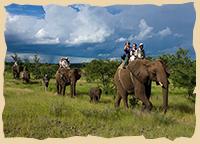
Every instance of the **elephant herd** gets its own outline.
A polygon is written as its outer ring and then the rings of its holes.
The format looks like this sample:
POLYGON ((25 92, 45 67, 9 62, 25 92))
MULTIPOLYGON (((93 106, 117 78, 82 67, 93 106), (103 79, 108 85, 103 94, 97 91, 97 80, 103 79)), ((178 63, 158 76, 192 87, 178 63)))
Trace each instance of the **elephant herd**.
MULTIPOLYGON (((116 108, 119 107, 122 98, 125 107, 128 108, 128 94, 132 94, 142 102, 142 111, 146 110, 147 111, 151 111, 152 107, 152 103, 150 102, 151 90, 152 81, 155 81, 157 85, 160 85, 162 89, 163 101, 163 109, 165 114, 167 112, 168 104, 168 91, 169 83, 168 79, 170 74, 168 69, 164 62, 162 60, 158 60, 152 61, 144 59, 139 59, 132 61, 128 64, 126 68, 122 68, 119 66, 115 73, 114 78, 114 83, 116 87, 117 95, 115 99, 115 103, 114 104, 116 108)), ((57 91, 57 94, 60 94, 65 95, 65 92, 66 86, 70 85, 70 89, 71 97, 77 96, 76 95, 76 85, 77 81, 81 78, 81 73, 80 69, 72 69, 68 68, 60 67, 57 71, 55 75, 57 91)), ((100 99, 102 92, 101 88, 95 87, 89 90, 90 103, 91 102, 98 102, 100 99)), ((14 72, 16 71, 20 71, 19 69, 14 66, 13 67, 13 74, 14 78, 19 76, 14 72)))

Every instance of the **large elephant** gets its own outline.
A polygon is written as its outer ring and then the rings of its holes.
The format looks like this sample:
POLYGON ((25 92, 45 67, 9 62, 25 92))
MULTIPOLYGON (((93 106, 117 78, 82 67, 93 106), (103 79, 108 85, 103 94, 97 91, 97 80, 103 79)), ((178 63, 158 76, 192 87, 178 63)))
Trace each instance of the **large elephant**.
POLYGON ((71 87, 70 86, 71 92, 71 97, 74 97, 76 94, 76 85, 77 79, 78 81, 81 77, 81 71, 78 69, 72 69, 60 67, 56 73, 55 77, 56 77, 57 93, 59 94, 63 93, 62 94, 64 97, 65 93, 66 86, 70 85, 71 87))
POLYGON ((144 59, 142 60, 135 60, 129 63, 126 69, 123 69, 119 67, 116 72, 114 77, 114 81, 117 89, 117 96, 115 102, 115 107, 119 107, 120 102, 122 98, 123 99, 125 107, 128 108, 128 94, 133 94, 143 102, 143 106, 142 110, 147 109, 149 112, 152 108, 152 104, 149 100, 151 93, 151 82, 154 81, 162 87, 163 95, 163 108, 165 113, 166 113, 168 105, 168 87, 169 83, 168 79, 169 75, 169 71, 163 61, 159 60, 151 61, 144 59))

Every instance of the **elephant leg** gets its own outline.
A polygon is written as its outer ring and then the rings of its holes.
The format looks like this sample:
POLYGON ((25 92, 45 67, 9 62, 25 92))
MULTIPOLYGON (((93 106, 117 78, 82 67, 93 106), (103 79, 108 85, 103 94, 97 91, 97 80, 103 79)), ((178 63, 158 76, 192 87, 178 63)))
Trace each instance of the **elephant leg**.
POLYGON ((63 88, 60 84, 59 90, 59 94, 61 94, 63 90, 63 88))
POLYGON ((97 101, 96 94, 93 99, 93 102, 96 103, 97 101))
POLYGON ((151 111, 152 107, 152 105, 150 101, 148 99, 146 95, 145 86, 143 84, 138 84, 136 89, 135 87, 135 95, 144 103, 144 107, 143 105, 144 109, 141 110, 148 109, 146 110, 151 111))
POLYGON ((117 90, 117 96, 115 101, 115 105, 116 109, 118 106, 119 108, 120 102, 122 98, 119 92, 117 90))
POLYGON ((70 87, 70 92, 72 98, 73 96, 73 87, 71 82, 70 87))
POLYGON ((119 94, 123 100, 124 104, 124 105, 128 110, 128 93, 126 91, 122 90, 117 92, 119 92, 119 94))
POLYGON ((71 97, 74 97, 74 83, 72 81, 70 86, 71 88, 71 97))
POLYGON ((76 81, 74 84, 74 96, 78 95, 76 93, 76 81))
POLYGON ((90 100, 91 103, 93 101, 93 97, 91 95, 90 100))
POLYGON ((71 85, 71 97, 74 97, 75 95, 75 82, 72 82, 71 85))
POLYGON ((66 86, 63 86, 63 97, 65 94, 66 86))
POLYGON ((57 94, 59 94, 59 84, 58 83, 56 84, 57 90, 57 94))
MULTIPOLYGON (((145 91, 147 99, 148 99, 152 106, 152 103, 150 102, 151 90, 151 83, 153 82, 149 81, 145 86, 145 91)), ((143 112, 146 108, 145 104, 143 102, 142 104, 142 110, 143 112)))
POLYGON ((124 104, 124 106, 128 109, 129 108, 128 103, 128 94, 127 93, 122 96, 122 97, 124 104))
POLYGON ((152 103, 150 102, 146 96, 141 96, 140 99, 143 103, 142 110, 143 112, 146 108, 148 110, 146 111, 151 111, 152 107, 152 103))
POLYGON ((95 96, 95 97, 96 104, 99 100, 98 97, 98 95, 95 96))

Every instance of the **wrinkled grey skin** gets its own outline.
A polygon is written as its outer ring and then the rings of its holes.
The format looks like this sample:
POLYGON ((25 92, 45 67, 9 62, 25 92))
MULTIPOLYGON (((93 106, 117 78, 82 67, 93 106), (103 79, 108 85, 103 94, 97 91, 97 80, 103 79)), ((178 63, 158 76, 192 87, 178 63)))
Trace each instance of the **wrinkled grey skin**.
POLYGON ((100 88, 96 87, 93 87, 89 90, 90 102, 94 102, 95 103, 99 102, 100 98, 101 98, 102 90, 100 88))
POLYGON ((161 85, 163 93, 163 105, 164 113, 166 113, 168 105, 168 86, 169 84, 168 79, 169 75, 169 71, 164 63, 160 60, 152 61, 147 60, 143 59, 145 60, 135 60, 129 63, 126 69, 124 69, 118 68, 115 74, 114 78, 114 82, 116 86, 117 90, 117 96, 115 102, 115 107, 119 107, 121 99, 123 99, 124 104, 127 109, 128 107, 128 94, 133 94, 143 102, 143 106, 142 110, 147 109, 145 110, 150 111, 152 108, 152 104, 149 99, 151 95, 151 84, 154 80, 157 84, 161 85))
POLYGON ((71 98, 72 97, 76 96, 76 83, 81 77, 81 71, 78 69, 73 69, 63 68, 59 68, 55 75, 56 79, 57 90, 57 94, 62 94, 64 96, 65 94, 66 86, 70 85, 71 94, 71 98))

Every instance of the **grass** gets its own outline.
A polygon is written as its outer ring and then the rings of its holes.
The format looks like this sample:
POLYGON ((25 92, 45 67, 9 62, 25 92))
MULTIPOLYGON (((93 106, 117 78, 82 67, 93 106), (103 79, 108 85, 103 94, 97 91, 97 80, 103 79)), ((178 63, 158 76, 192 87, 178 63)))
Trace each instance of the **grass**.
POLYGON ((41 82, 32 80, 32 84, 25 84, 20 80, 13 80, 11 73, 5 73, 4 89, 5 105, 3 115, 4 133, 6 137, 25 137, 43 139, 50 137, 57 138, 62 138, 74 136, 87 136, 88 134, 98 136, 110 138, 110 137, 127 136, 136 136, 143 135, 147 138, 151 138, 166 137, 173 140, 178 137, 190 137, 193 135, 195 127, 195 104, 187 99, 185 95, 186 91, 183 89, 170 88, 169 99, 169 109, 166 115, 164 115, 161 109, 162 103, 161 89, 157 86, 153 85, 151 102, 155 105, 151 113, 140 113, 141 103, 133 109, 125 110, 122 103, 120 108, 116 109, 114 107, 114 102, 113 95, 102 95, 100 102, 101 103, 95 104, 89 102, 88 89, 92 86, 96 86, 98 83, 87 83, 83 77, 77 84, 77 90, 78 96, 75 98, 70 98, 69 93, 69 86, 67 89, 67 96, 60 96, 56 95, 55 79, 50 80, 49 91, 45 92, 41 82))

